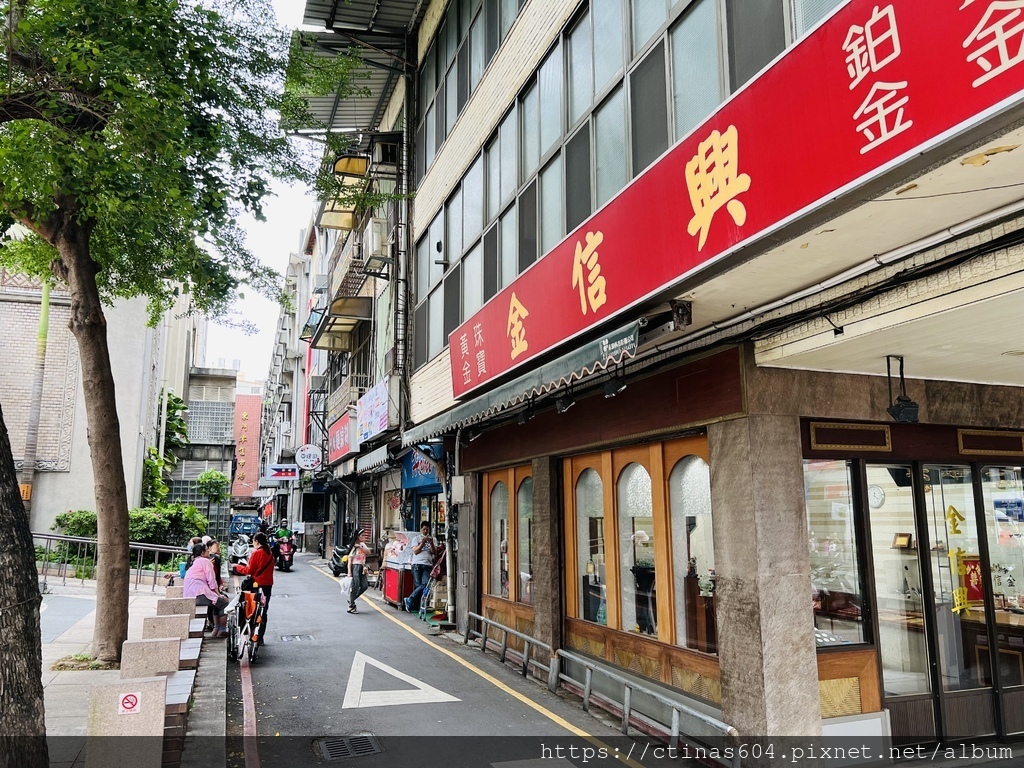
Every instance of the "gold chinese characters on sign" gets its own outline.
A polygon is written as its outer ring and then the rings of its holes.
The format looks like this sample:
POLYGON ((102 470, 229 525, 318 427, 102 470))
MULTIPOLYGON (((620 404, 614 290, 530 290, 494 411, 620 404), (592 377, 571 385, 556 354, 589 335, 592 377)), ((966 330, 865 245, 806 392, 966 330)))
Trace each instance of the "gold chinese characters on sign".
POLYGON ((699 232, 698 251, 703 249, 714 216, 724 206, 737 226, 742 226, 746 220, 746 210, 744 204, 736 197, 750 189, 751 177, 738 171, 738 133, 735 125, 730 125, 723 134, 715 129, 707 139, 698 145, 698 151, 685 166, 685 179, 694 214, 689 222, 687 231, 692 236, 699 232))
POLYGON ((511 343, 511 359, 516 359, 519 355, 528 350, 528 343, 526 337, 526 331, 523 321, 530 314, 513 292, 510 299, 507 328, 507 335, 511 343))
POLYGON ((606 303, 606 278, 601 275, 598 248, 602 243, 604 237, 602 232, 587 232, 585 237, 586 245, 581 242, 576 243, 572 274, 572 286, 578 289, 582 314, 587 315, 588 308, 593 312, 606 303))

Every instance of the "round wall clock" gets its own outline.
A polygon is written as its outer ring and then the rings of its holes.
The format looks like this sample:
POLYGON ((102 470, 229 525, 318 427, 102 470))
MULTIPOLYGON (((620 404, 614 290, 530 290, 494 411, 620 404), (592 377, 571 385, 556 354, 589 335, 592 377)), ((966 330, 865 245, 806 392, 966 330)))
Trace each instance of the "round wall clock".
POLYGON ((880 486, 872 484, 868 486, 867 492, 868 496, 869 504, 872 508, 879 508, 885 503, 885 495, 884 491, 880 486))

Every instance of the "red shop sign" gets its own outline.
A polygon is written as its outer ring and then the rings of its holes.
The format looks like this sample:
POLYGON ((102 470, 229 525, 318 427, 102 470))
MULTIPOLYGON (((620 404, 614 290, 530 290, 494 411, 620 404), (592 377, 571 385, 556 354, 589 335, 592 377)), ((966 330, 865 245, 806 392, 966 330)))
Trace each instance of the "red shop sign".
POLYGON ((333 464, 350 454, 358 451, 359 447, 358 437, 355 428, 355 421, 348 412, 328 428, 328 463, 333 464))
POLYGON ((943 2, 853 0, 772 65, 547 255, 528 269, 449 336, 454 396, 462 396, 643 301, 665 291, 719 259, 963 131, 1020 104, 1024 90, 1024 24, 1019 23, 1017 4, 987 0, 947 0, 943 2))

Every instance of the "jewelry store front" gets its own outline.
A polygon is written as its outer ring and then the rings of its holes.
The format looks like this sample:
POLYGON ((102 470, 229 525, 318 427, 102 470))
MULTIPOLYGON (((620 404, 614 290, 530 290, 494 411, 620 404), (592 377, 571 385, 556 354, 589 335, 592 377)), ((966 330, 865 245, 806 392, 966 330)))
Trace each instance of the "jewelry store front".
POLYGON ((806 420, 801 422, 816 639, 820 655, 860 646, 876 650, 882 696, 896 744, 914 744, 965 738, 1017 739, 1024 735, 1024 488, 1023 483, 1024 433, 917 424, 871 424, 806 420))

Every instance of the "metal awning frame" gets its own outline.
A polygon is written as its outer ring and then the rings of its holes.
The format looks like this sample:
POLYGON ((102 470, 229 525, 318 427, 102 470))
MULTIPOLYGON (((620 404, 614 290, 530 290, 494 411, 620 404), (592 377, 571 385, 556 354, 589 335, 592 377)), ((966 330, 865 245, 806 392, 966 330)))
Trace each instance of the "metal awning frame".
POLYGON ((312 348, 336 352, 351 352, 355 349, 354 332, 360 323, 372 320, 373 300, 368 297, 341 297, 334 300, 324 313, 320 322, 312 336, 310 343, 312 348))

